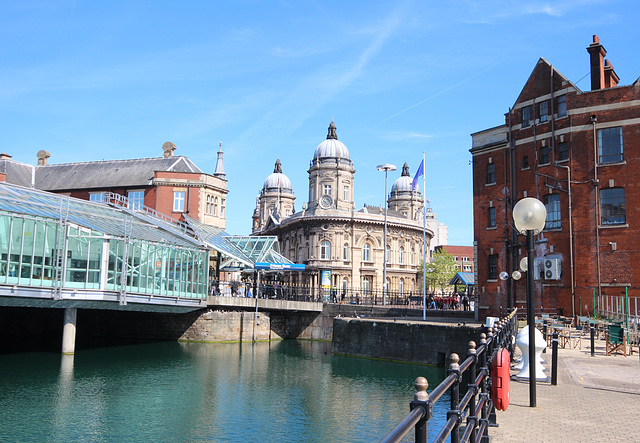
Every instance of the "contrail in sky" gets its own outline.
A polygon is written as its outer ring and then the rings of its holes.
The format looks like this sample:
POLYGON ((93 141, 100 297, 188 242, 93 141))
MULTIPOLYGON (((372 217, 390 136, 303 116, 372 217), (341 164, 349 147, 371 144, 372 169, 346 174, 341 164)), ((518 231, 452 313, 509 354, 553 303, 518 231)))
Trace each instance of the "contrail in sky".
POLYGON ((503 60, 488 67, 472 76, 437 93, 427 98, 388 117, 381 122, 385 122, 416 107, 420 105, 433 99, 434 98, 471 80, 488 71, 503 62, 503 60))

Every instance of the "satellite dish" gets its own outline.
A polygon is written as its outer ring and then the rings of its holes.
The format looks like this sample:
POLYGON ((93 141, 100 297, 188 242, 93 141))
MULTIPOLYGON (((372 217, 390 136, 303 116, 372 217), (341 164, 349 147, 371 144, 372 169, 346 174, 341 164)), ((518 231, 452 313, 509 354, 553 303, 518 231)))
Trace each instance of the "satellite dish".
POLYGON ((527 257, 523 257, 520 262, 520 268, 521 270, 526 272, 528 269, 528 259, 527 257))
POLYGON ((503 281, 508 279, 509 278, 509 274, 505 271, 504 271, 499 274, 500 279, 503 280, 503 281))

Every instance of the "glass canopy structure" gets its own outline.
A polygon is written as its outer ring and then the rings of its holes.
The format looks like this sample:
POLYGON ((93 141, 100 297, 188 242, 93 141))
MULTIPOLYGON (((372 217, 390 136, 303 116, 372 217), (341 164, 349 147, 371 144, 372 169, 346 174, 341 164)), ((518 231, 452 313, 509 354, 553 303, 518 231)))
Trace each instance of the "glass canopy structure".
POLYGON ((185 215, 185 223, 173 222, 142 211, 130 210, 121 205, 92 202, 0 182, 0 306, 76 307, 102 309, 122 309, 183 311, 205 307, 209 284, 209 255, 215 250, 220 258, 220 271, 252 269, 304 270, 304 265, 296 265, 280 254, 277 236, 231 236, 221 229, 206 225, 185 215))
POLYGON ((305 270, 305 264, 295 264, 279 253, 279 244, 276 236, 231 236, 221 229, 203 224, 192 218, 185 216, 186 223, 193 231, 196 237, 221 254, 220 271, 233 271, 243 269, 267 269, 290 270, 305 270))
POLYGON ((149 307, 164 305, 178 309, 206 307, 208 283, 208 250, 204 244, 187 233, 184 226, 173 224, 125 209, 49 193, 0 182, 0 304, 19 305, 17 299, 22 300, 24 306, 94 307, 102 309, 120 309, 132 303, 131 309, 158 310, 149 307), (110 307, 105 302, 117 303, 117 307, 110 307))

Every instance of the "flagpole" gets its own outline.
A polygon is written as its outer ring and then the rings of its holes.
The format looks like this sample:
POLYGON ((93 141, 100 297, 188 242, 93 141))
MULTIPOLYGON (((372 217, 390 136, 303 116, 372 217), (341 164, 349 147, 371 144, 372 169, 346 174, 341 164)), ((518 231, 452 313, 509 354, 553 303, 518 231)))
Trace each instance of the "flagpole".
POLYGON ((422 162, 423 168, 423 320, 427 321, 426 320, 426 184, 425 157, 425 153, 423 150, 423 158, 422 162))

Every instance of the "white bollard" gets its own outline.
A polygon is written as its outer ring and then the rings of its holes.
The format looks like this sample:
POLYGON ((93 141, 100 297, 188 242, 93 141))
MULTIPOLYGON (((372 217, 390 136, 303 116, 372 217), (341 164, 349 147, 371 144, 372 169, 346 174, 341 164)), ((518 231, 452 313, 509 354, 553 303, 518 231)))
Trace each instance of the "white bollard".
MULTIPOLYGON (((522 352, 522 364, 520 372, 515 377, 519 379, 529 379, 529 343, 528 326, 521 331, 528 331, 525 333, 519 333, 516 342, 516 344, 522 352)), ((538 329, 535 329, 535 340, 536 380, 546 380, 548 376, 544 375, 545 368, 542 366, 541 361, 544 361, 541 356, 542 352, 546 347, 543 335, 538 329)))

